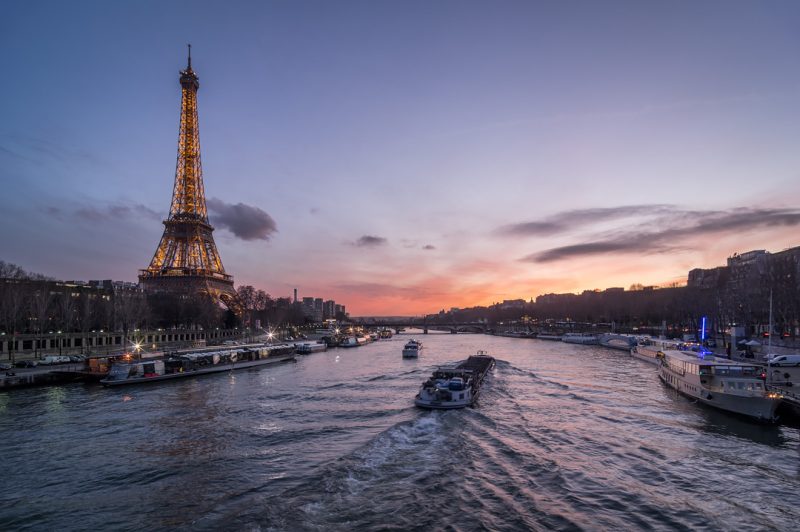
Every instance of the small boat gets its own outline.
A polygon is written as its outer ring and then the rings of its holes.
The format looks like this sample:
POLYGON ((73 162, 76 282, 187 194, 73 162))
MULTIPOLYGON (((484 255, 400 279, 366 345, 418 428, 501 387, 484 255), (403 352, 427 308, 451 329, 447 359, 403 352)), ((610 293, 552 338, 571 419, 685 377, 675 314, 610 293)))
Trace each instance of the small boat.
POLYGON ((565 333, 562 338, 562 342, 575 344, 588 345, 597 345, 599 342, 597 336, 592 334, 586 333, 565 333))
POLYGON ((402 358, 417 358, 419 354, 423 347, 421 342, 411 339, 405 345, 402 351, 402 358))
POLYGON ((325 342, 305 342, 296 344, 296 352, 299 354, 308 354, 316 352, 321 352, 327 350, 328 346, 325 342))
POLYGON ((765 379, 762 375, 763 369, 755 365, 742 363, 716 357, 712 353, 702 350, 698 352, 674 350, 663 351, 660 356, 659 377, 664 383, 681 394, 710 406, 765 422, 773 422, 777 420, 775 412, 783 397, 778 393, 768 391, 765 386, 765 379))
POLYGON ((609 333, 605 333, 598 336, 598 341, 601 346, 624 351, 629 352, 633 347, 637 345, 637 337, 632 335, 609 333))
POLYGON ((454 366, 439 366, 428 380, 423 383, 414 401, 416 406, 429 409, 455 409, 473 405, 479 394, 484 379, 490 370, 495 364, 495 359, 480 350, 477 355, 471 356, 466 360, 454 366))
POLYGON ((660 338, 655 338, 645 337, 640 339, 636 345, 631 348, 630 352, 633 357, 655 364, 659 364, 661 353, 667 350, 673 350, 678 349, 681 344, 679 341, 660 338))
POLYGON ((114 361, 106 377, 99 381, 104 385, 113 386, 169 380, 203 374, 250 368, 294 359, 295 346, 287 344, 268 345, 258 344, 218 350, 194 352, 170 355, 156 359, 128 360, 114 361))
POLYGON ((360 345, 356 337, 354 336, 351 336, 347 337, 343 337, 339 343, 339 347, 356 347, 360 345))

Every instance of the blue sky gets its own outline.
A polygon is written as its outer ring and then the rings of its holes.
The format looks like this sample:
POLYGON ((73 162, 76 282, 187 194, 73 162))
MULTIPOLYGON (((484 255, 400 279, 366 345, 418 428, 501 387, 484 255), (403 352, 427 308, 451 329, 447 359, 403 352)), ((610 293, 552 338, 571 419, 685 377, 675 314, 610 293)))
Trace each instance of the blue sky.
POLYGON ((178 71, 185 66, 187 41, 193 44, 193 65, 200 78, 199 117, 206 194, 218 206, 215 237, 225 266, 238 283, 252 284, 277 296, 298 292, 343 301, 354 314, 418 313, 546 293, 681 281, 690 268, 717 266, 733 253, 759 248, 774 251, 798 245, 800 144, 800 5, 795 2, 205 2, 9 2, 0 20, 0 185, 4 191, 2 260, 61 279, 133 279, 149 262, 163 228, 173 184, 180 100, 178 71), (275 221, 277 232, 259 225, 251 214, 266 213, 275 221))

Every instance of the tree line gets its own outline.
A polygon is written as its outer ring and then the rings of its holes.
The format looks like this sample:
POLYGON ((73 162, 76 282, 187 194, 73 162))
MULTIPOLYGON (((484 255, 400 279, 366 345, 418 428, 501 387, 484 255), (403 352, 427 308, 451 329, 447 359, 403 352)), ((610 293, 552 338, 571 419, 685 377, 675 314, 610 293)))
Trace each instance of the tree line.
POLYGON ((164 293, 146 293, 130 283, 94 284, 64 282, 26 271, 16 265, 0 261, 0 332, 41 336, 57 332, 70 333, 83 333, 87 338, 92 331, 110 331, 123 332, 127 338, 129 332, 138 329, 150 330, 158 328, 218 328, 254 327, 258 321, 262 327, 283 327, 304 324, 307 320, 299 303, 294 303, 288 298, 273 299, 268 293, 248 285, 238 287, 237 291, 244 313, 238 316, 203 294, 183 295, 164 293))
POLYGON ((797 281, 797 264, 791 260, 780 258, 770 262, 759 271, 738 275, 736 271, 723 271, 715 285, 706 287, 676 286, 665 288, 647 288, 633 285, 631 290, 586 291, 581 294, 547 294, 537 297, 535 301, 517 301, 450 311, 427 316, 430 323, 465 323, 483 320, 493 325, 511 322, 530 324, 540 328, 564 327, 565 323, 577 328, 600 324, 621 332, 642 331, 656 333, 664 329, 676 335, 680 332, 697 332, 702 318, 706 317, 707 333, 720 337, 732 326, 740 326, 748 337, 769 333, 770 313, 770 294, 772 298, 772 333, 783 338, 797 338, 800 325, 800 292, 797 281))

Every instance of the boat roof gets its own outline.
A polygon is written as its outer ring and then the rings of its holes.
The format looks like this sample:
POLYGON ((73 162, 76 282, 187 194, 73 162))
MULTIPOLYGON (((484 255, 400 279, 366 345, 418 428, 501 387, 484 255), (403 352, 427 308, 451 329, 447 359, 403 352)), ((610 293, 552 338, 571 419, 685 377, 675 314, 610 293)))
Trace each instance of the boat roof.
POLYGON ((674 350, 663 350, 664 355, 668 358, 679 359, 684 361, 706 366, 717 366, 740 367, 759 368, 756 365, 734 361, 725 358, 721 358, 707 352, 698 352, 674 350))

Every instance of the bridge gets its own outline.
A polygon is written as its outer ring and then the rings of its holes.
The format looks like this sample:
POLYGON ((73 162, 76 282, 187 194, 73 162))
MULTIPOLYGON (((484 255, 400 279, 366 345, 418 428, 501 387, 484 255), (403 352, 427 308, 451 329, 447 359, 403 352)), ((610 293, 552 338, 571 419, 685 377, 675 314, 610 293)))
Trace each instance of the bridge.
POLYGON ((434 323, 430 322, 424 318, 412 318, 394 319, 372 318, 357 318, 356 323, 366 327, 379 327, 390 328, 398 332, 405 328, 418 328, 423 330, 424 334, 427 334, 429 330, 446 331, 453 333, 485 333, 488 328, 488 324, 483 322, 466 322, 434 323))

